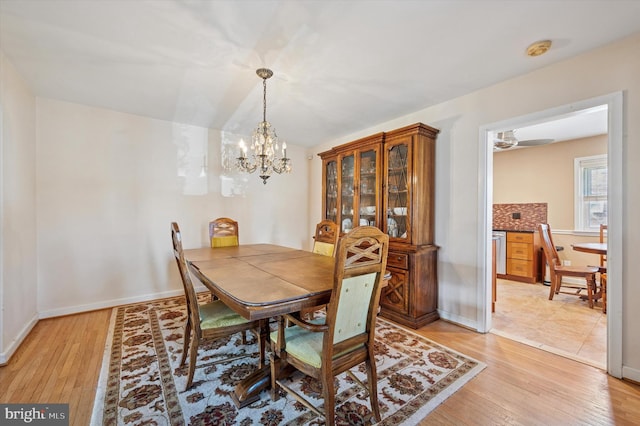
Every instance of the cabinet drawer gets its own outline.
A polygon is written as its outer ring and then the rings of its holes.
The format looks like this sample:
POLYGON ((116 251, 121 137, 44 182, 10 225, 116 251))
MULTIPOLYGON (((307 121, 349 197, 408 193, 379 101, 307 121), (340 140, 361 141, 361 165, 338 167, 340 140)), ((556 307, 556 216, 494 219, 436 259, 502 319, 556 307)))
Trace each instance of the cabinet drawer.
POLYGON ((507 242, 533 243, 534 239, 533 237, 533 233, 508 232, 507 233, 507 242))
POLYGON ((530 277, 534 276, 533 271, 533 262, 529 261, 522 260, 516 259, 507 259, 507 274, 526 277, 530 277))
POLYGON ((387 266, 391 267, 395 267, 403 269, 408 269, 408 254, 388 252, 387 266))
POLYGON ((533 260, 532 251, 532 244, 510 242, 507 246, 507 258, 510 258, 524 260, 533 260))

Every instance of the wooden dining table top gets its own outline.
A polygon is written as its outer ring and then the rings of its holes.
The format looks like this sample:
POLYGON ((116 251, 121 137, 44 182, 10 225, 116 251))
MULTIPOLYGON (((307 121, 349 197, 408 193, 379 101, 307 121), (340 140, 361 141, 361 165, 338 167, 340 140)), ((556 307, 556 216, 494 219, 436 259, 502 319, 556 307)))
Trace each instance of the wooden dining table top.
POLYGON ((188 249, 184 252, 191 271, 211 292, 231 308, 249 320, 268 318, 286 313, 297 312, 306 307, 317 306, 328 302, 333 288, 334 258, 317 254, 307 251, 269 244, 252 244, 230 247, 188 249))
POLYGON ((572 244, 572 248, 576 251, 594 254, 603 255, 607 255, 607 243, 592 242, 590 243, 578 243, 572 244))

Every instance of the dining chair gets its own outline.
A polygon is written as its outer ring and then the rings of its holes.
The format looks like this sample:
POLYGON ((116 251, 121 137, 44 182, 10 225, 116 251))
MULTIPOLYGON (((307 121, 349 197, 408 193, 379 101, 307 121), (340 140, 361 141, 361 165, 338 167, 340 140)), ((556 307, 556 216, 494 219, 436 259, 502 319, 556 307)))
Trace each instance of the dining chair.
MULTIPOLYGON (((607 258, 606 254, 599 254, 599 274, 600 292, 602 295, 603 309, 603 313, 606 313, 606 296, 607 274, 607 267, 606 262, 607 258)), ((606 243, 608 228, 607 224, 600 224, 599 231, 599 243, 606 243)))
POLYGON ((594 308, 594 301, 593 296, 596 285, 595 276, 599 271, 599 267, 593 266, 568 266, 562 265, 552 238, 551 227, 547 224, 538 224, 538 230, 540 235, 545 256, 549 265, 550 273, 550 289, 549 300, 553 300, 554 295, 561 293, 581 296, 580 292, 586 289, 588 303, 590 308, 594 308), (586 281, 585 285, 563 282, 563 277, 571 277, 582 278, 586 281))
MULTIPOLYGON (((314 237, 314 242, 312 250, 313 253, 329 256, 334 256, 336 247, 339 237, 339 227, 334 221, 324 219, 317 224, 314 237)), ((301 310, 301 315, 309 319, 313 319, 315 312, 326 308, 326 305, 321 305, 301 310)))
POLYGON ((238 223, 232 219, 224 217, 220 217, 211 221, 209 224, 209 234, 212 248, 220 247, 239 246, 239 232, 238 223))
POLYGON ((339 238, 339 229, 337 224, 330 220, 325 219, 317 224, 314 237, 313 252, 314 253, 330 256, 334 255, 335 248, 339 238))
POLYGON ((607 298, 607 274, 606 272, 602 273, 601 271, 600 278, 600 288, 602 296, 602 312, 606 314, 607 298))
MULTIPOLYGON (((607 242, 607 238, 608 226, 606 225, 602 225, 601 223, 600 228, 600 241, 601 243, 605 243, 607 242)), ((602 272, 606 273, 607 271, 607 255, 605 254, 601 254, 600 257, 600 267, 602 272)))
MULTIPOLYGON (((184 365, 189 351, 189 367, 187 383, 185 390, 189 389, 192 385, 199 347, 202 340, 209 339, 217 339, 230 336, 236 333, 243 332, 250 330, 255 332, 259 347, 259 368, 264 367, 266 339, 266 327, 263 320, 255 321, 249 321, 229 308, 220 299, 207 303, 199 304, 183 252, 181 232, 177 223, 172 221, 171 228, 174 255, 180 274, 185 292, 187 308, 187 320, 185 325, 183 351, 180 366, 184 365)), ((251 355, 245 354, 240 356, 229 357, 216 362, 221 363, 228 362, 251 355)))
MULTIPOLYGON (((600 255, 600 288, 602 295, 602 312, 606 314, 606 301, 607 279, 607 264, 606 266, 607 256, 605 255, 600 255)), ((602 224, 601 223, 599 231, 599 242, 604 243, 607 241, 608 225, 602 224)))
MULTIPOLYGON (((605 243, 606 241, 607 234, 608 230, 608 225, 601 224, 600 226, 599 233, 599 242, 601 243, 605 243)), ((604 267, 606 273, 606 255, 600 255, 600 267, 604 267)))
POLYGON ((356 227, 340 239, 337 245, 333 287, 325 318, 318 318, 311 322, 303 320, 300 316, 287 314, 278 318, 278 329, 270 334, 271 350, 270 356, 271 374, 271 398, 277 401, 280 388, 290 394, 298 401, 320 416, 324 417, 327 425, 333 425, 335 421, 335 400, 334 377, 345 372, 357 383, 368 390, 371 407, 376 420, 381 421, 377 395, 377 376, 374 349, 375 326, 382 282, 385 271, 388 253, 389 237, 377 228, 370 226, 356 227), (316 407, 303 396, 288 386, 279 375, 290 366, 320 381, 322 385, 322 394, 324 401, 324 412, 316 407), (349 370, 364 362, 366 369, 368 388, 349 370), (285 320, 294 323, 289 327, 285 326, 285 320))

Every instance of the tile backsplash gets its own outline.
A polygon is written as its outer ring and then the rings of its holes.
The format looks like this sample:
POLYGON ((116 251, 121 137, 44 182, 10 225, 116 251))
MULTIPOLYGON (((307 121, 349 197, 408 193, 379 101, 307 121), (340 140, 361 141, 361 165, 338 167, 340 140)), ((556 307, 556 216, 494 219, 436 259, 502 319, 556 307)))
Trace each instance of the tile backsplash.
POLYGON ((493 229, 502 230, 527 231, 536 231, 538 223, 547 223, 547 203, 522 203, 518 204, 493 204, 493 229))

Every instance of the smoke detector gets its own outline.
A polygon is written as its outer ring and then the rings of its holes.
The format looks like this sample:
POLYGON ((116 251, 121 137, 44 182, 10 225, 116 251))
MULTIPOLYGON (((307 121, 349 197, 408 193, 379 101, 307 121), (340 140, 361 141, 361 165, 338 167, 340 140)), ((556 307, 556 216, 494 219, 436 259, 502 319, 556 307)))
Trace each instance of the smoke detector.
POLYGON ((527 47, 526 52, 528 56, 534 57, 539 56, 547 52, 550 48, 552 44, 552 40, 542 40, 533 43, 527 47))

